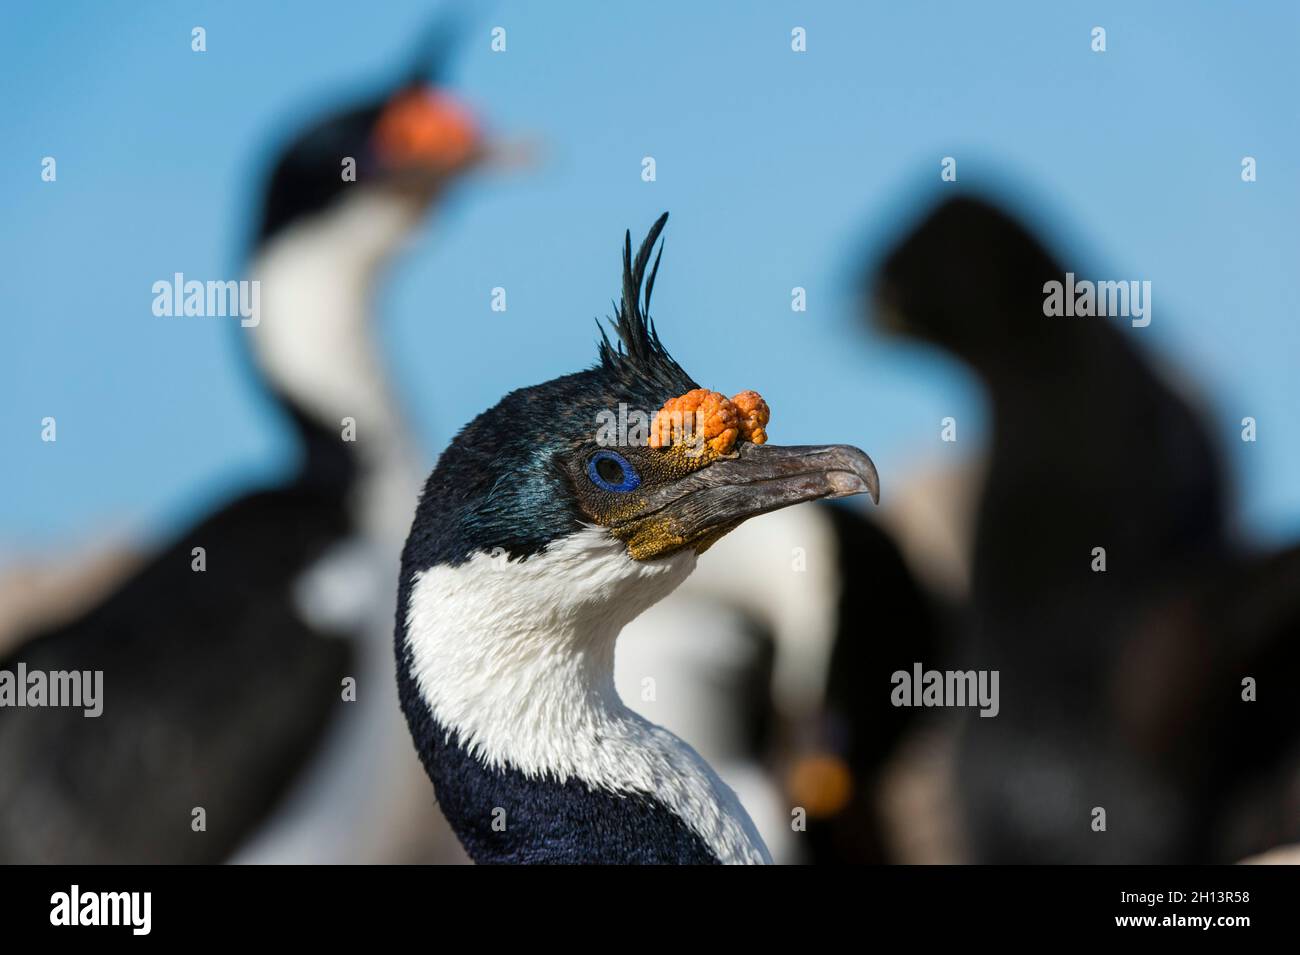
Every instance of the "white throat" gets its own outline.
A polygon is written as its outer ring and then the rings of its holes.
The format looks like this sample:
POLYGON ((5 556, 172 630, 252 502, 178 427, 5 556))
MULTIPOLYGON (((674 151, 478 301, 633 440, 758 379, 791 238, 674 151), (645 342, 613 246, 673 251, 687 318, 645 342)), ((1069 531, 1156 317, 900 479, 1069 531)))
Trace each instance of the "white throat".
POLYGON ((376 346, 372 301, 379 275, 424 218, 420 204, 398 194, 360 186, 325 211, 288 227, 258 254, 250 273, 261 283, 262 318, 258 325, 246 329, 254 356, 266 377, 315 421, 344 440, 345 418, 354 422, 355 447, 369 485, 361 491, 367 523, 398 521, 394 527, 383 527, 386 536, 402 535, 418 480, 416 458, 376 346))
POLYGON ((378 275, 422 220, 419 206, 397 194, 360 187, 321 213, 290 226, 264 248, 253 263, 252 275, 261 285, 262 318, 258 325, 247 329, 255 357, 269 379, 324 426, 340 429, 342 417, 356 418, 359 429, 398 429, 394 407, 375 349, 372 324, 373 295, 378 275))
POLYGON ((635 616, 671 592, 695 567, 695 554, 688 550, 658 561, 636 562, 605 529, 592 527, 557 542, 541 554, 518 563, 481 553, 459 567, 438 566, 416 574, 407 611, 406 639, 412 651, 414 678, 439 724, 458 733, 459 742, 486 765, 564 781, 573 776, 605 792, 643 792, 670 808, 725 862, 769 862, 770 856, 736 796, 686 743, 626 708, 614 688, 614 647, 617 635, 635 616))

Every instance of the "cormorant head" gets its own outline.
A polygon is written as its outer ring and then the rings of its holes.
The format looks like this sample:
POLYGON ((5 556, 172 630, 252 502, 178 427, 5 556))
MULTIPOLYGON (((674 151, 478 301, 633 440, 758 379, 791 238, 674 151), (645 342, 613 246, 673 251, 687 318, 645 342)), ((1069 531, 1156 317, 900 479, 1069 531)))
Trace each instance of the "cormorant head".
POLYGON ((441 20, 431 25, 419 45, 416 68, 379 96, 321 118, 302 131, 280 153, 269 176, 256 242, 263 247, 290 227, 334 208, 347 196, 381 194, 391 205, 406 210, 413 221, 456 177, 486 159, 490 151, 471 111, 439 83, 451 44, 450 26, 441 20))
POLYGON ((780 447, 765 444, 766 405, 752 391, 737 395, 733 402, 702 390, 666 351, 648 314, 659 258, 648 268, 653 247, 668 216, 658 219, 634 258, 629 235, 625 238, 622 291, 611 341, 602 327, 598 361, 593 368, 511 393, 464 428, 444 452, 427 483, 407 547, 405 577, 436 564, 459 565, 484 552, 512 562, 526 560, 578 533, 617 543, 631 567, 687 552, 699 553, 747 518, 800 502, 866 492, 878 498, 877 474, 867 454, 848 446, 780 447), (698 405, 701 418, 673 431, 671 409, 698 405))
POLYGON ((805 500, 877 491, 876 470, 863 452, 847 447, 776 448, 766 444, 767 405, 751 391, 731 399, 700 389, 664 349, 647 314, 659 259, 646 270, 666 215, 657 221, 634 259, 627 235, 614 342, 603 331, 598 363, 590 369, 512 393, 468 425, 446 449, 425 486, 403 555, 395 634, 399 695, 409 728, 447 817, 475 860, 703 859, 769 861, 761 839, 736 798, 688 747, 625 708, 613 682, 615 641, 625 625, 680 584, 694 568, 698 552, 749 517, 805 500), (494 805, 511 814, 507 834, 490 831, 494 805), (632 808, 603 833, 587 822, 632 808))

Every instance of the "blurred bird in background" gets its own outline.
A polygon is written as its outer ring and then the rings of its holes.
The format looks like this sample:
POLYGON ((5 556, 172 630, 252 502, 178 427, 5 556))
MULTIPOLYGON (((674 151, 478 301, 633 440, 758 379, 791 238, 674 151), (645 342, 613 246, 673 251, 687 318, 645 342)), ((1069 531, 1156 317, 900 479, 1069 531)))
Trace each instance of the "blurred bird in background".
POLYGON ((102 670, 112 702, 97 719, 84 719, 80 710, 5 709, 0 718, 0 859, 7 862, 392 861, 427 856, 437 820, 398 711, 389 646, 394 601, 389 585, 418 486, 419 463, 375 352, 372 305, 387 266, 451 186, 490 156, 491 148, 468 109, 440 85, 453 37, 447 22, 438 22, 420 42, 414 70, 370 100, 311 123, 283 148, 268 175, 247 272, 262 285, 262 315, 255 327, 240 329, 264 390, 292 422, 300 449, 299 467, 288 482, 240 494, 176 537, 82 615, 17 638, 2 668, 102 670), (191 832, 192 810, 204 810, 206 830, 191 832))
POLYGON ((973 862, 1229 862, 1293 839, 1300 824, 1297 747, 1300 737, 1300 549, 1260 555, 1230 533, 1232 499, 1220 452, 1191 401, 1153 366, 1113 317, 1048 317, 1043 310, 1047 282, 1063 280, 1066 268, 1014 217, 977 198, 945 201, 902 239, 871 275, 877 314, 884 327, 938 346, 971 366, 986 388, 992 405, 993 434, 975 522, 970 593, 956 649, 963 666, 1001 670, 1001 712, 995 720, 964 716, 954 776, 973 862), (1258 681, 1258 702, 1242 699, 1245 679, 1258 681), (1095 807, 1106 809, 1106 832, 1091 829, 1095 807), (1105 550, 1104 573, 1095 565, 1099 546, 1105 550))

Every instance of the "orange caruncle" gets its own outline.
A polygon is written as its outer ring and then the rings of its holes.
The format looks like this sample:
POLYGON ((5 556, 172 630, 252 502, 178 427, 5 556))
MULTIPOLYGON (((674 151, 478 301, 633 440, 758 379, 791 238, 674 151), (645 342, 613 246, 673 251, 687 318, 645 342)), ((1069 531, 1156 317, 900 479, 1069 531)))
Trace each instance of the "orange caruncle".
POLYGON ((374 134, 374 146, 383 160, 395 166, 412 165, 432 165, 455 168, 468 159, 478 144, 479 133, 472 115, 451 97, 438 91, 420 88, 398 94, 385 108, 377 122, 374 134))
POLYGON ((770 410, 764 399, 756 391, 746 390, 734 396, 731 400, 741 415, 740 433, 753 444, 762 445, 768 440, 765 428, 770 419, 770 410))
POLYGON ((764 429, 770 418, 770 408, 757 392, 746 390, 729 399, 718 392, 700 388, 666 401, 651 423, 649 445, 656 448, 667 447, 682 443, 706 445, 718 454, 729 454, 738 442, 745 440, 760 445, 766 442, 767 436, 764 429))

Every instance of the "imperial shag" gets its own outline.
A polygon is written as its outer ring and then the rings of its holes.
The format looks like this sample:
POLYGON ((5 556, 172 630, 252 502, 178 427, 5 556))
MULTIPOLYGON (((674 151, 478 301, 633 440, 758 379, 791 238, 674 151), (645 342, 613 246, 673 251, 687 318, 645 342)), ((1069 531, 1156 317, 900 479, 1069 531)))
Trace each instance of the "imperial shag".
POLYGON ((412 734, 443 811, 471 856, 478 862, 757 863, 771 859, 738 799, 689 746, 626 708, 613 687, 614 642, 623 626, 683 582, 707 546, 750 517, 808 500, 878 492, 876 470, 865 453, 847 446, 775 447, 765 444, 766 405, 751 391, 728 400, 701 390, 664 349, 648 313, 659 257, 646 269, 667 214, 656 222, 634 259, 625 239, 622 295, 612 344, 603 331, 598 364, 588 370, 514 392, 466 426, 445 451, 425 486, 403 556, 395 643, 400 697, 412 734), (610 446, 598 438, 598 420, 619 405, 655 413, 647 441, 610 446), (698 415, 694 441, 674 421, 667 438, 659 428, 677 410, 698 415))
POLYGON ((280 154, 271 174, 249 268, 263 289, 261 324, 244 330, 259 378, 294 425, 302 456, 295 473, 279 485, 243 493, 179 534, 103 600, 76 618, 28 636, 0 668, 101 670, 105 697, 102 716, 85 720, 80 710, 5 710, 0 718, 0 859, 6 862, 75 863, 212 862, 244 847, 243 859, 364 862, 397 811, 394 751, 423 788, 395 714, 388 646, 392 588, 366 583, 391 578, 418 472, 407 481, 405 431, 385 388, 373 349, 371 300, 380 271, 418 226, 435 198, 483 155, 482 140, 464 107, 433 85, 427 71, 356 108, 334 113, 304 130, 280 154), (342 682, 349 675, 358 680, 357 703, 344 705, 342 682), (362 779, 387 772, 392 785, 377 791, 362 779), (343 418, 356 421, 357 441, 343 441, 343 418))

